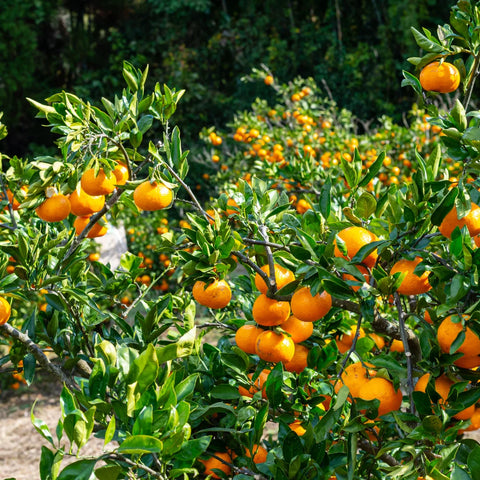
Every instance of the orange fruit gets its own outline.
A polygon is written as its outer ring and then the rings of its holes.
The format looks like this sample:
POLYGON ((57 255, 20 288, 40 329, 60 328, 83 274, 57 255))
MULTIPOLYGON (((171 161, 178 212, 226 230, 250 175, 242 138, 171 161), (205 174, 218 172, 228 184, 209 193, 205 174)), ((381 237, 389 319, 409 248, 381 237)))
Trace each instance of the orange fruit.
MULTIPOLYGON (((7 189, 7 195, 8 201, 12 206, 12 208, 15 212, 19 209, 21 202, 19 202, 10 189, 7 189)), ((26 193, 28 191, 28 187, 24 185, 24 186, 21 187, 21 190, 26 193)), ((0 199, 4 198, 3 194, 0 194, 0 199)))
POLYGON ((430 272, 426 271, 420 276, 413 273, 417 265, 423 261, 422 257, 417 257, 413 260, 402 259, 395 263, 390 271, 390 275, 393 275, 398 272, 407 274, 397 290, 399 294, 410 295, 415 295, 425 293, 431 289, 428 279, 430 272))
POLYGON ((4 325, 9 319, 11 314, 11 307, 9 303, 5 298, 0 296, 0 325, 4 325))
POLYGON ((292 314, 286 321, 281 324, 281 328, 290 335, 294 343, 298 343, 302 342, 306 340, 312 335, 314 327, 312 322, 305 322, 300 320, 292 314))
POLYGON ((265 84, 270 86, 271 85, 274 83, 274 79, 272 75, 268 75, 264 78, 264 82, 265 84))
POLYGON ((225 280, 220 280, 216 279, 208 284, 200 280, 195 283, 192 290, 193 297, 198 303, 209 308, 216 309, 220 309, 226 307, 230 302, 232 295, 231 290, 228 284, 225 280))
MULTIPOLYGON (((441 398, 439 401, 440 406, 445 403, 448 397, 451 387, 456 383, 445 375, 441 375, 435 379, 434 386, 435 390, 441 398)), ((472 417, 475 411, 475 405, 471 405, 471 406, 457 413, 453 417, 460 420, 466 420, 472 417)), ((425 392, 428 383, 430 378, 430 373, 426 373, 421 377, 418 380, 415 386, 414 390, 417 391, 425 392)))
POLYGON ((446 215, 438 229, 443 236, 450 238, 453 231, 457 226, 460 229, 466 226, 472 239, 480 234, 480 207, 472 202, 470 212, 464 217, 459 220, 456 207, 455 207, 446 215))
POLYGON ((303 436, 306 432, 306 429, 301 425, 302 421, 300 420, 295 420, 295 421, 289 424, 289 428, 293 431, 299 436, 303 436))
POLYGON ((296 209, 297 213, 302 214, 304 214, 307 210, 312 209, 312 207, 306 200, 302 199, 301 199, 297 202, 296 209))
POLYGON ((214 469, 217 469, 223 472, 230 477, 231 471, 231 467, 225 463, 231 464, 232 460, 231 456, 225 452, 215 452, 213 456, 205 460, 202 459, 198 459, 205 467, 204 475, 206 476, 211 475, 211 478, 218 479, 222 478, 218 474, 214 472, 214 469), (216 458, 215 457, 221 458, 224 462, 216 458))
POLYGON ((100 168, 97 175, 95 175, 95 168, 90 168, 85 171, 82 175, 81 180, 81 186, 87 194, 92 196, 107 195, 111 193, 115 190, 115 186, 116 180, 115 176, 112 172, 107 176, 102 168, 100 168))
POLYGON ((279 325, 286 321, 290 314, 290 306, 288 302, 284 301, 280 301, 269 298, 265 294, 260 294, 253 304, 252 313, 254 319, 259 325, 266 326, 274 326, 279 325))
POLYGON ((266 330, 257 337, 256 350, 257 355, 263 360, 274 363, 283 362, 288 362, 293 358, 295 351, 295 345, 292 339, 285 334, 275 332, 270 330, 266 330))
POLYGON ((377 348, 381 350, 382 349, 384 348, 385 344, 385 340, 379 335, 375 333, 372 332, 367 335, 375 342, 377 348))
MULTIPOLYGON (((356 326, 352 326, 349 333, 345 333, 340 336, 335 338, 336 343, 338 349, 342 354, 348 351, 352 346, 355 335, 356 330, 356 326)), ((359 333, 359 338, 365 337, 365 331, 361 327, 359 333)))
MULTIPOLYGON (((342 276, 345 281, 347 281, 356 282, 350 287, 356 292, 360 289, 362 285, 360 281, 352 275, 345 272, 342 276)), ((368 271, 365 267, 361 265, 357 265, 356 267, 364 277, 366 283, 369 283, 370 279, 370 276, 368 271)))
POLYGON ((465 429, 468 431, 476 430, 480 429, 480 408, 475 408, 474 412, 470 418, 470 422, 471 422, 470 426, 465 429))
POLYGON ((71 206, 71 213, 76 216, 87 216, 97 212, 101 210, 105 203, 105 198, 103 195, 95 196, 88 195, 81 187, 73 192, 72 193, 69 198, 71 206))
POLYGON ((96 252, 94 253, 90 253, 88 257, 89 261, 99 261, 100 259, 100 253, 96 252))
POLYGON ((291 301, 292 314, 300 320, 302 321, 313 322, 323 318, 329 312, 332 305, 332 300, 330 295, 325 291, 312 296, 309 287, 302 287, 293 294, 291 301))
POLYGON ((391 344, 390 347, 390 352, 405 352, 403 342, 400 340, 394 339, 391 344))
MULTIPOLYGON (((468 364, 472 366, 466 366, 463 368, 472 368, 476 366, 480 366, 480 338, 467 326, 469 318, 469 315, 462 315, 466 327, 465 330, 465 339, 455 353, 462 353, 465 355, 454 362, 456 365, 461 366, 468 364)), ((437 339, 441 349, 445 353, 450 353, 450 349, 452 344, 459 334, 464 328, 462 321, 454 322, 452 316, 448 316, 440 324, 437 331, 437 339)))
POLYGON ((125 185, 128 180, 129 180, 129 176, 128 169, 126 165, 122 163, 117 163, 113 171, 113 175, 114 175, 116 179, 115 184, 118 185, 125 185))
POLYGON ((154 211, 164 209, 171 205, 173 198, 173 192, 161 182, 151 182, 147 180, 136 187, 134 194, 134 202, 139 209, 146 211, 154 211))
POLYGON ((368 373, 367 369, 363 366, 361 362, 356 362, 351 364, 342 372, 341 377, 342 382, 337 382, 335 385, 335 391, 337 394, 343 384, 349 388, 351 396, 355 398, 355 397, 359 397, 360 390, 365 383, 369 381, 368 373))
POLYGON ((50 196, 47 191, 47 198, 40 206, 36 208, 36 212, 39 217, 43 220, 49 222, 58 222, 63 220, 67 218, 71 210, 70 201, 65 195, 56 193, 50 196))
POLYGON ((449 93, 455 91, 459 86, 461 77, 457 68, 452 64, 445 61, 441 63, 437 61, 429 64, 422 69, 420 73, 420 82, 423 89, 427 91, 432 91, 442 93, 449 93))
POLYGON ((238 210, 238 205, 236 201, 234 199, 230 198, 227 201, 227 206, 232 207, 234 208, 227 208, 225 212, 227 216, 229 216, 238 213, 237 208, 238 210))
POLYGON ((308 366, 307 357, 308 357, 309 349, 303 345, 299 344, 294 344, 294 354, 290 361, 284 362, 284 370, 291 372, 300 373, 308 366))
POLYGON ((358 393, 358 397, 365 400, 371 400, 378 399, 380 403, 378 410, 378 415, 379 417, 387 414, 400 408, 402 401, 402 393, 400 389, 396 391, 395 390, 392 382, 384 378, 378 377, 374 377, 366 382, 360 389, 358 393))
MULTIPOLYGON (((278 264, 274 264, 274 271, 277 288, 279 290, 283 287, 289 283, 293 282, 295 279, 294 273, 278 264)), ((258 273, 256 273, 255 278, 255 286, 262 294, 266 294, 268 289, 267 285, 258 273)), ((270 276, 270 270, 268 264, 261 267, 261 270, 267 274, 267 276, 270 276)))
POLYGON ((237 330, 235 336, 236 345, 244 352, 250 354, 255 354, 256 341, 259 335, 265 331, 261 328, 254 325, 248 325, 244 325, 237 330))
POLYGON ((262 446, 257 444, 253 445, 253 446, 251 450, 247 449, 246 452, 246 456, 250 458, 252 458, 253 461, 256 465, 257 464, 266 462, 268 453, 266 449, 262 446), (252 453, 253 454, 253 458, 252 457, 252 453))
MULTIPOLYGON (((373 242, 378 240, 377 236, 371 232, 361 227, 353 226, 340 231, 337 235, 345 244, 347 251, 347 256, 343 255, 336 245, 336 239, 335 242, 334 256, 340 257, 351 260, 363 246, 368 245, 373 242)), ((366 265, 368 268, 372 268, 377 260, 378 254, 376 249, 365 258, 362 263, 366 265)))
MULTIPOLYGON (((241 396, 246 396, 252 398, 256 392, 262 390, 262 398, 267 399, 265 388, 266 381, 267 381, 270 370, 264 369, 258 376, 253 384, 248 390, 241 386, 239 386, 238 390, 241 396)), ((247 375, 250 380, 252 380, 254 373, 251 373, 247 375)))
MULTIPOLYGON (((107 233, 108 230, 106 226, 98 221, 93 226, 87 234, 87 238, 95 238, 103 236, 107 233)), ((90 216, 81 216, 76 218, 73 225, 77 236, 83 231, 90 221, 90 216)), ((105 222, 105 220, 102 221, 105 222)))

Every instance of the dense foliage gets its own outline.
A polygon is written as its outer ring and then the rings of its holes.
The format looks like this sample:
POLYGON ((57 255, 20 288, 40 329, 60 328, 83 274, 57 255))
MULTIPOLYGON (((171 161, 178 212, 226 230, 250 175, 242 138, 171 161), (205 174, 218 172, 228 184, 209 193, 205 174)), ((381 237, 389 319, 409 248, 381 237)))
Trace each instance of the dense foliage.
POLYGON ((387 113, 400 121, 402 112, 408 109, 414 97, 406 88, 399 93, 398 86, 406 57, 416 54, 416 48, 409 30, 410 24, 430 27, 446 17, 452 1, 429 0, 403 1, 329 1, 269 0, 264 2, 217 0, 143 0, 135 2, 112 0, 106 2, 58 0, 48 2, 4 0, 0 12, 0 100, 11 134, 6 141, 6 153, 19 154, 35 149, 33 144, 50 145, 52 138, 45 142, 45 133, 32 118, 32 110, 24 101, 25 97, 44 98, 61 89, 69 90, 92 102, 119 89, 119 66, 124 59, 139 67, 149 63, 152 79, 189 91, 175 121, 183 126, 184 136, 189 143, 197 139, 198 125, 221 125, 237 110, 247 108, 253 97, 266 94, 261 86, 241 83, 240 78, 262 62, 269 65, 280 80, 287 81, 299 75, 313 77, 324 92, 365 122, 387 113))

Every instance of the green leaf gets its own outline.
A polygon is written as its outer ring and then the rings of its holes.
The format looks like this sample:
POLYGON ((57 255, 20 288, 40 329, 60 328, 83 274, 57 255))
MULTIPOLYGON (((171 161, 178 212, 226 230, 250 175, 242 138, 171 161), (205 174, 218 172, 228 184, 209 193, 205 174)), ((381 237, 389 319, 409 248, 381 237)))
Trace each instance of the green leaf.
POLYGON ((211 397, 223 400, 230 400, 239 398, 240 395, 237 388, 232 385, 224 384, 220 384, 214 386, 210 393, 211 397))
POLYGON ((83 460, 77 461, 69 465, 64 469, 62 471, 58 477, 58 480, 89 480, 90 478, 96 463, 97 463, 97 459, 93 459, 91 460, 83 460))
POLYGON ((457 97, 455 104, 453 108, 450 112, 450 116, 451 116, 458 130, 462 132, 466 130, 468 124, 465 109, 463 105, 457 97))
POLYGON ((179 452, 176 453, 174 459, 174 464, 175 468, 183 468, 192 466, 197 457, 206 451, 210 444, 212 437, 210 436, 203 436, 195 439, 190 440, 183 444, 179 452))
POLYGON ((356 202, 356 206, 354 211, 357 216, 364 219, 368 219, 376 210, 377 202, 374 196, 367 192, 363 192, 356 202))
POLYGON ((40 480, 48 480, 51 476, 52 469, 54 461, 54 455, 52 451, 43 445, 41 448, 41 455, 39 468, 40 472, 40 480))
POLYGON ((442 46, 428 38, 416 29, 413 27, 411 27, 411 30, 418 46, 428 52, 439 53, 445 52, 442 46))
POLYGON ((177 401, 179 402, 184 399, 189 397, 193 394, 197 381, 199 377, 199 374, 192 374, 186 378, 175 387, 175 391, 177 396, 177 401))
POLYGON ((431 217, 431 221, 433 225, 439 226, 448 213, 452 210, 455 204, 455 200, 458 194, 458 188, 456 187, 449 191, 445 197, 440 202, 432 213, 431 217))
POLYGON ((365 175, 361 180, 358 185, 360 187, 366 187, 371 180, 376 176, 382 166, 384 160, 386 156, 386 152, 381 152, 380 154, 374 162, 368 169, 366 174, 365 175))
POLYGON ((320 212, 324 219, 327 220, 330 214, 331 208, 331 190, 332 186, 331 179, 328 177, 320 191, 320 195, 319 204, 320 212))
POLYGON ((404 70, 402 70, 402 75, 403 73, 404 78, 401 83, 401 87, 409 86, 413 88, 415 92, 419 95, 422 95, 422 87, 420 82, 418 78, 410 73, 404 70))
POLYGON ((116 420, 114 415, 113 414, 106 429, 104 443, 104 447, 113 440, 115 434, 116 428, 116 420))
POLYGON ((116 480, 119 476, 123 469, 120 465, 114 464, 110 464, 100 467, 94 471, 95 475, 98 480, 116 480))
POLYGON ((161 441, 156 438, 152 436, 144 435, 133 435, 124 440, 118 449, 118 453, 125 454, 134 454, 155 453, 159 453, 163 450, 163 445, 161 441))
POLYGON ((127 379, 127 383, 131 383, 136 382, 136 392, 143 392, 154 382, 158 375, 159 365, 155 348, 152 344, 148 344, 147 349, 136 358, 131 368, 127 379))
POLYGON ((472 480, 480 480, 480 446, 477 445, 468 455, 467 464, 470 470, 470 472, 472 476, 472 480))

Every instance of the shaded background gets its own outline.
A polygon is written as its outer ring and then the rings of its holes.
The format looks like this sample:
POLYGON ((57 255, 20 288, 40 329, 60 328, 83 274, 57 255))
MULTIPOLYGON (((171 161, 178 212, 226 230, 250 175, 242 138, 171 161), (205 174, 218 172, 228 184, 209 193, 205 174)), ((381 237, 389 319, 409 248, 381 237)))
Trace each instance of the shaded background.
POLYGON ((450 7, 456 2, 452 0, 229 0, 22 0, 1 0, 0 5, 0 108, 4 113, 3 121, 9 127, 9 135, 2 143, 2 151, 11 155, 39 154, 52 144, 53 138, 34 116, 36 112, 24 99, 28 96, 40 101, 61 89, 72 91, 86 100, 97 102, 102 96, 111 97, 123 89, 122 61, 126 59, 138 67, 150 66, 150 81, 164 83, 174 88, 187 90, 175 117, 186 143, 195 144, 201 126, 224 125, 236 110, 247 108, 257 95, 268 96, 268 91, 262 83, 241 83, 240 78, 262 63, 267 64, 279 81, 288 81, 298 75, 314 77, 320 87, 327 85, 337 103, 365 121, 387 114, 398 121, 415 100, 411 89, 400 88, 402 69, 414 70, 404 59, 420 54, 410 31, 410 26, 431 28, 448 20, 450 7))

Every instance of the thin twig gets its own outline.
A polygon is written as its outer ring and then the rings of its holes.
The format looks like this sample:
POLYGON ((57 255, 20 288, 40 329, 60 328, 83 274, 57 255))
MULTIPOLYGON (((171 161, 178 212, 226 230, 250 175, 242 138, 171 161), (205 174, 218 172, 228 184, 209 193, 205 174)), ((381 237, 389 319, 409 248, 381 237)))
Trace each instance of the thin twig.
POLYGON ((269 238, 268 239, 267 227, 264 225, 259 225, 259 232, 265 242, 265 249, 267 257, 269 272, 267 287, 268 287, 266 296, 273 299, 277 289, 276 278, 275 273, 274 260, 271 248, 268 244, 269 238))
POLYGON ((340 370, 337 376, 340 378, 344 370, 345 366, 349 359, 351 355, 355 350, 356 348, 356 344, 358 340, 360 333, 361 326, 362 322, 362 315, 360 314, 358 319, 357 321, 355 334, 351 346, 342 362, 340 370))
POLYGON ((410 412, 415 415, 415 406, 413 400, 413 392, 414 388, 413 381, 413 371, 411 355, 409 344, 407 340, 406 328, 405 321, 405 316, 399 295, 396 291, 394 295, 394 300, 398 313, 399 327, 401 339, 404 348, 407 366, 407 381, 408 393, 410 404, 410 412))

